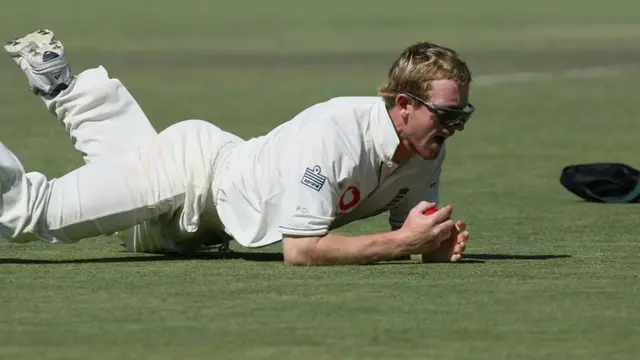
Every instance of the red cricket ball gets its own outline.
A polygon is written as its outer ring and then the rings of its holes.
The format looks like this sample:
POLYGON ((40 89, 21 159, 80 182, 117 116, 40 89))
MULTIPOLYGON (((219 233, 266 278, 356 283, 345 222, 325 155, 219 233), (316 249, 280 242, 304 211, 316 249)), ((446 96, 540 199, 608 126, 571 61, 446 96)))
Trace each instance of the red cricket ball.
POLYGON ((423 214, 425 215, 429 215, 433 214, 439 210, 439 209, 434 207, 434 208, 427 209, 423 214))

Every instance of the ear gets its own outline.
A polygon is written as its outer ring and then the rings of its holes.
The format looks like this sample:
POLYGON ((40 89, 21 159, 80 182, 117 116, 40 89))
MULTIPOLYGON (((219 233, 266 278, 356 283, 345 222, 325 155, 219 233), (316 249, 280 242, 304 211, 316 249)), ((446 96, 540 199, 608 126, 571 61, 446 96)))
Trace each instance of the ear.
POLYGON ((408 96, 404 94, 397 94, 395 98, 395 105, 402 111, 407 111, 408 106, 413 104, 412 103, 412 99, 408 96))
POLYGON ((407 122, 410 114, 413 110, 413 100, 408 96, 404 94, 398 94, 395 98, 395 107, 399 116, 399 118, 405 125, 407 122))

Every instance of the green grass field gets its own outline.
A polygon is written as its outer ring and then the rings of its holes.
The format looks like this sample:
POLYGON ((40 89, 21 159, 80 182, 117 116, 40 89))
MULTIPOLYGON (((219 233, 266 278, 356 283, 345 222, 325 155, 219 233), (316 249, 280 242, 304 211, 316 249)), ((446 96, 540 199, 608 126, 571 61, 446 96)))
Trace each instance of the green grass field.
MULTIPOLYGON (((470 96, 478 111, 463 133, 450 141, 442 188, 442 202, 455 204, 455 216, 467 220, 472 236, 465 261, 458 264, 427 265, 405 262, 334 268, 290 268, 278 261, 279 246, 260 250, 268 255, 247 254, 238 259, 218 259, 213 255, 189 260, 126 254, 113 238, 90 239, 71 246, 15 245, 0 241, 0 359, 464 359, 637 359, 640 354, 640 286, 637 227, 640 211, 636 205, 600 205, 584 203, 560 187, 558 179, 563 166, 579 162, 618 161, 640 168, 640 114, 637 89, 640 78, 640 4, 631 0, 598 2, 541 0, 536 2, 498 0, 470 1, 336 1, 300 2, 291 0, 218 2, 199 0, 168 1, 114 0, 106 2, 36 1, 4 3, 0 15, 0 39, 7 40, 38 28, 49 27, 65 42, 74 71, 102 65, 127 85, 159 130, 184 118, 203 118, 245 137, 260 135, 310 105, 336 95, 374 95, 394 57, 408 44, 424 39, 456 47, 468 61, 478 80, 470 96), (572 78, 562 71, 622 65, 620 74, 581 72, 572 78), (551 75, 515 81, 512 74, 532 71, 551 75), (487 75, 508 74, 502 83, 487 75)), ((0 64, 0 140, 17 153, 27 167, 57 176, 82 164, 63 129, 28 90, 23 75, 7 57, 0 64)), ((382 216, 345 227, 343 233, 358 234, 387 230, 382 216)))

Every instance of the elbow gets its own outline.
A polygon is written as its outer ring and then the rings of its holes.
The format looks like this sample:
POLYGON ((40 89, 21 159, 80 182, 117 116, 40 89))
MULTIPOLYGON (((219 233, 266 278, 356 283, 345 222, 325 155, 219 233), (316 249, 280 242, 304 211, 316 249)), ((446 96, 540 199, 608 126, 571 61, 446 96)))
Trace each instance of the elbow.
POLYGON ((286 238, 283 242, 283 256, 285 265, 292 266, 312 266, 317 265, 316 257, 315 255, 319 238, 286 238))
POLYGON ((305 251, 298 251, 300 250, 292 251, 284 251, 283 256, 284 254, 284 261, 285 265, 294 266, 311 266, 315 264, 314 260, 313 251, 312 249, 305 249, 305 251))

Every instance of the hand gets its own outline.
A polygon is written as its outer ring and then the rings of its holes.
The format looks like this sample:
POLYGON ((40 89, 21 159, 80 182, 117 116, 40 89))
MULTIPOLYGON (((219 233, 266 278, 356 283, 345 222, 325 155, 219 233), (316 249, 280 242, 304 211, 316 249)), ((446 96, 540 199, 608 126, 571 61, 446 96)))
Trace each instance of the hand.
POLYGON ((466 225, 464 221, 457 221, 450 237, 441 243, 439 247, 421 254, 421 260, 426 263, 447 262, 456 262, 462 258, 462 255, 465 250, 470 235, 468 231, 466 231, 466 225))
POLYGON ((414 207, 409 213, 402 227, 398 230, 400 234, 405 249, 412 254, 420 254, 435 250, 439 247, 441 242, 449 239, 455 229, 453 220, 450 219, 453 209, 450 205, 446 206, 429 216, 425 216, 424 212, 431 208, 435 208, 435 204, 424 201, 414 207))

